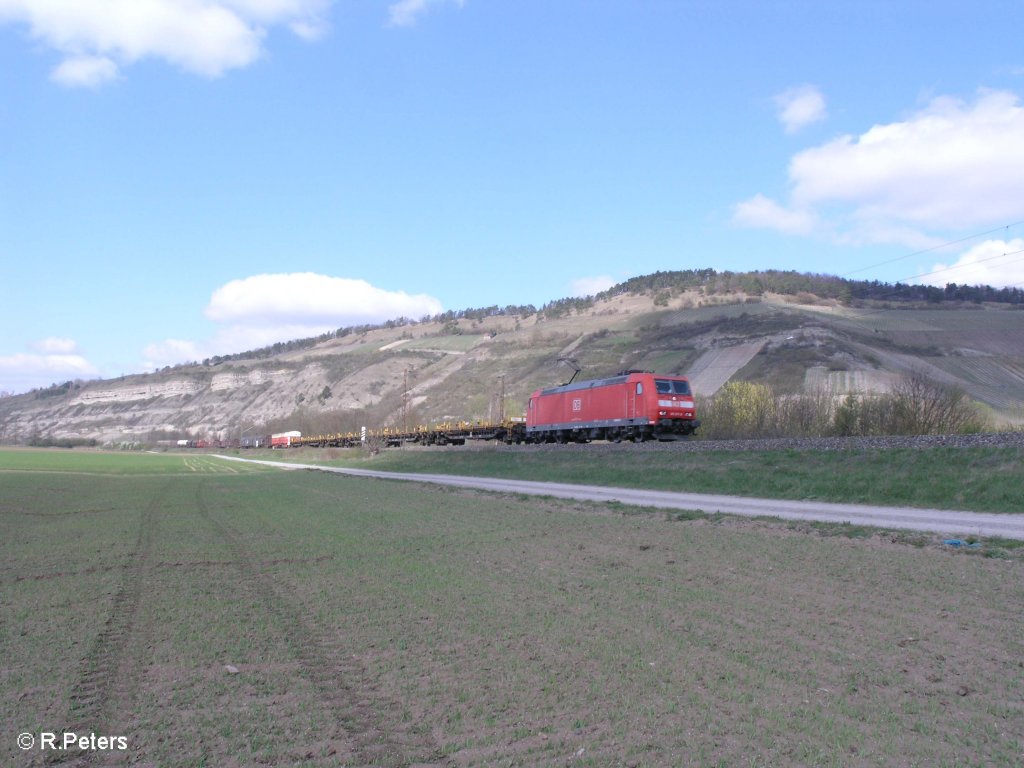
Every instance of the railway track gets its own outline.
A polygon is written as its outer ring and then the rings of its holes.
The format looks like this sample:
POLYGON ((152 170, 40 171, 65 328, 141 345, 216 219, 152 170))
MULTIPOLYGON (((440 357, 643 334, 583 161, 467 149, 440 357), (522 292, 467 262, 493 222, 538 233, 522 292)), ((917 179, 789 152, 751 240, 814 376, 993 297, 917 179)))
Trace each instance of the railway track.
POLYGON ((595 443, 584 445, 553 445, 543 444, 499 447, 499 450, 514 451, 578 450, 595 451, 639 451, 713 452, 720 451, 748 452, 782 450, 811 451, 852 451, 898 449, 1009 447, 1024 448, 1024 430, 1010 432, 986 433, 955 435, 928 435, 853 437, 809 437, 718 440, 692 439, 665 443, 653 441, 635 445, 595 443))

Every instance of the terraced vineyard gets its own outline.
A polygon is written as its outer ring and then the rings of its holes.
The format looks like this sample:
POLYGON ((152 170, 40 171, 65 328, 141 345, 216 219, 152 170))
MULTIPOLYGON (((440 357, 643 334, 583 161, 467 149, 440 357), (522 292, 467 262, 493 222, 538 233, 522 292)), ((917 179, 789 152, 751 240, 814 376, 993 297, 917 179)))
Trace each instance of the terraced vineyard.
POLYGON ((1002 356, 955 357, 933 358, 929 361, 934 365, 968 383, 976 398, 998 409, 1024 414, 1024 363, 1020 359, 1002 356))

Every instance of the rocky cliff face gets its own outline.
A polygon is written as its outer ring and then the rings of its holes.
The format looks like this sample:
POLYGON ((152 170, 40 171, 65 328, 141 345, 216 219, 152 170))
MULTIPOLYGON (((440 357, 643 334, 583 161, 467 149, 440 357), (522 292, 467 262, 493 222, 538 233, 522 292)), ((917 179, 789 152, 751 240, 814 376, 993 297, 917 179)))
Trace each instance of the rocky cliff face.
POLYGON ((625 294, 554 316, 500 314, 445 323, 423 323, 356 333, 267 359, 238 359, 212 366, 192 365, 122 379, 69 384, 0 400, 0 440, 17 441, 31 438, 90 439, 113 443, 182 438, 227 438, 291 429, 312 433, 451 420, 487 420, 520 415, 532 390, 566 381, 572 372, 557 360, 570 355, 583 367, 582 377, 601 377, 628 367, 691 375, 698 395, 708 395, 734 377, 768 382, 781 393, 826 387, 837 396, 885 390, 900 373, 917 367, 963 389, 1010 422, 1024 420, 1024 342, 1019 331, 1022 313, 991 308, 907 309, 861 312, 822 302, 798 304, 790 297, 705 296, 698 292, 682 292, 670 298, 625 294))
MULTIPOLYGON (((290 372, 258 369, 249 372, 210 375, 209 371, 183 369, 173 373, 126 377, 122 380, 94 382, 75 387, 62 396, 49 396, 32 399, 30 395, 9 399, 15 402, 5 409, 3 429, 6 437, 92 438, 105 442, 132 441, 145 438, 152 433, 166 433, 176 435, 219 435, 228 431, 233 423, 239 423, 245 404, 257 401, 271 391, 276 378, 279 389, 286 388, 290 372)), ((278 399, 283 404, 275 409, 272 405, 273 398, 258 410, 263 418, 272 418, 285 410, 286 393, 280 392, 278 399)))

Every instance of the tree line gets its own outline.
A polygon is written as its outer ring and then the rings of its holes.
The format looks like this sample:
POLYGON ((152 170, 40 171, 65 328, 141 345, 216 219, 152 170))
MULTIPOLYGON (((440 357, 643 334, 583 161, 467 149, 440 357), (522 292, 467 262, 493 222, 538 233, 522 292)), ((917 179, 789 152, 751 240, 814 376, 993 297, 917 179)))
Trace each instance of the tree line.
POLYGON ((594 299, 601 300, 625 293, 638 294, 680 293, 684 291, 698 289, 709 295, 725 293, 743 293, 754 296, 772 293, 783 295, 806 293, 825 299, 832 299, 844 302, 870 301, 891 302, 923 302, 933 304, 952 302, 1024 304, 1024 290, 1015 287, 995 288, 991 286, 948 283, 943 287, 900 283, 887 283, 876 280, 852 280, 831 275, 775 270, 745 272, 717 271, 713 269, 700 269, 657 272, 629 279, 595 295, 594 299))

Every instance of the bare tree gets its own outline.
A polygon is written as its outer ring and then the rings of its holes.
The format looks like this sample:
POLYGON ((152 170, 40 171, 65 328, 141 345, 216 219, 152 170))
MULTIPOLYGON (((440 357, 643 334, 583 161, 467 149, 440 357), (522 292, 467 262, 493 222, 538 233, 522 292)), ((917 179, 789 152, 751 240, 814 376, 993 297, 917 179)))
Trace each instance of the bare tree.
POLYGON ((892 432, 898 434, 937 434, 979 431, 984 427, 984 421, 963 390, 937 382, 921 369, 915 369, 901 379, 893 389, 891 396, 890 413, 892 432))

